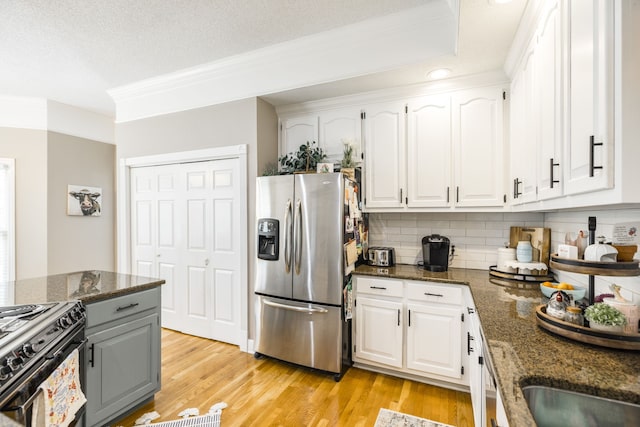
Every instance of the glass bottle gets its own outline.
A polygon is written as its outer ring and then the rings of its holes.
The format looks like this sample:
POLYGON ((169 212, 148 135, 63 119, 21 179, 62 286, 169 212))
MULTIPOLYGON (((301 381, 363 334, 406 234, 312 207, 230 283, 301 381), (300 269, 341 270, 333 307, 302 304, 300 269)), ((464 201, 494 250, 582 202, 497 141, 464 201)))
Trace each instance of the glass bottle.
POLYGON ((564 320, 570 323, 575 324, 579 326, 583 326, 584 322, 584 318, 580 307, 570 306, 566 308, 564 320))

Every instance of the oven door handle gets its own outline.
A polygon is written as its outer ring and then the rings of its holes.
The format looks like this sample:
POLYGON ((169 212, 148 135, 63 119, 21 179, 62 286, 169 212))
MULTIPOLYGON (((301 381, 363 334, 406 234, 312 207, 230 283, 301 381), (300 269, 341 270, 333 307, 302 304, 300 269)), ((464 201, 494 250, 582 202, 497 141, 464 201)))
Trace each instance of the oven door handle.
POLYGON ((71 345, 75 345, 77 349, 81 348, 87 343, 88 339, 84 338, 81 342, 79 342, 72 340, 68 342, 54 353, 46 356, 45 357, 46 360, 52 360, 58 357, 61 353, 65 352, 67 348, 71 345))
MULTIPOLYGON (((71 345, 75 346, 74 350, 82 348, 88 340, 85 337, 81 342, 75 341, 73 338, 63 345, 61 349, 50 355, 45 356, 46 361, 40 368, 33 372, 29 376, 24 382, 27 383, 37 376, 44 368, 55 361, 56 357, 62 353, 71 345)), ((5 408, 3 409, 10 411, 17 411, 20 417, 24 417, 29 407, 31 407, 37 396, 42 391, 39 387, 36 392, 27 399, 22 405, 5 408)))

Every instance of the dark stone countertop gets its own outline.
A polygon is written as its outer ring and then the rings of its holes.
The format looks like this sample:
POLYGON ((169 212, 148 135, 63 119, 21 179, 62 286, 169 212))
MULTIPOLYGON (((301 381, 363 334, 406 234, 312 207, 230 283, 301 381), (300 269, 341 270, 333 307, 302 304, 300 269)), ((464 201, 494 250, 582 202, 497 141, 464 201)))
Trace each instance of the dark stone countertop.
POLYGON ((33 304, 79 300, 86 304, 108 299, 122 295, 137 292, 162 285, 166 282, 161 279, 144 277, 98 270, 89 270, 20 280, 9 282, 0 283, 0 287, 5 295, 14 296, 8 305, 33 304))
POLYGON ((355 274, 412 280, 420 280, 469 285, 488 346, 502 400, 511 426, 536 426, 521 390, 521 386, 534 384, 550 386, 640 404, 640 352, 617 350, 586 344, 553 334, 536 325, 535 308, 546 301, 539 289, 539 284, 495 279, 489 276, 489 271, 477 270, 451 269, 447 272, 435 273, 410 265, 399 265, 388 268, 382 268, 363 265, 356 268, 355 274))

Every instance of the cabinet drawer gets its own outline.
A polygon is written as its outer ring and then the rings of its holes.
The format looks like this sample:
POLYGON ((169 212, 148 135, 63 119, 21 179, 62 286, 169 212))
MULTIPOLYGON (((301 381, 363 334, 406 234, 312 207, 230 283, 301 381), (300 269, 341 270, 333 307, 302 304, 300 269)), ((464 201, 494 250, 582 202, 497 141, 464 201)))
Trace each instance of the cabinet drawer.
POLYGON ((358 294, 383 295, 393 297, 403 297, 403 283, 401 280, 379 279, 367 277, 357 277, 357 286, 356 290, 358 294))
POLYGON ((151 309, 155 309, 159 307, 160 301, 159 287, 139 292, 129 294, 94 303, 87 304, 87 317, 86 328, 92 327, 151 309))
POLYGON ((408 283, 407 290, 407 296, 409 300, 440 303, 456 305, 461 305, 463 300, 462 293, 462 288, 454 285, 439 285, 428 283, 408 283))

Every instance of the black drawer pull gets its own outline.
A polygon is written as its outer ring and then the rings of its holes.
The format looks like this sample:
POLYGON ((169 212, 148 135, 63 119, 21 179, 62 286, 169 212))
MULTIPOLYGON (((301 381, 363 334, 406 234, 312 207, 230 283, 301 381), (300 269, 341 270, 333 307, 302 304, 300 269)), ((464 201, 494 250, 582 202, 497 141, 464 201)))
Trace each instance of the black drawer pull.
POLYGON ((139 305, 139 303, 131 303, 131 304, 124 306, 123 306, 116 308, 116 310, 117 312, 127 310, 135 307, 139 305))
POLYGON ((370 289, 386 290, 388 289, 385 287, 374 286, 370 286, 370 289))
POLYGON ((428 293, 424 293, 425 296, 431 296, 440 297, 444 297, 444 295, 440 294, 428 293))

